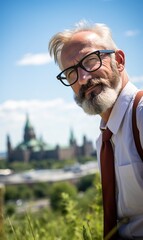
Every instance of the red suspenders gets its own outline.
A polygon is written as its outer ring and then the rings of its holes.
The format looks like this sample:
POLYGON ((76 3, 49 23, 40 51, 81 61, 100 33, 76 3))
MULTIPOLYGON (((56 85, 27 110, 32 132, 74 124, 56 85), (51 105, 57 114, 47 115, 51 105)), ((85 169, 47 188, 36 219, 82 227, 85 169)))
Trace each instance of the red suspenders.
POLYGON ((136 118, 136 109, 139 102, 141 98, 142 96, 143 98, 143 91, 139 91, 139 93, 138 91, 135 97, 133 105, 132 118, 132 126, 134 139, 137 150, 139 155, 143 162, 143 151, 140 141, 139 131, 137 127, 136 118))

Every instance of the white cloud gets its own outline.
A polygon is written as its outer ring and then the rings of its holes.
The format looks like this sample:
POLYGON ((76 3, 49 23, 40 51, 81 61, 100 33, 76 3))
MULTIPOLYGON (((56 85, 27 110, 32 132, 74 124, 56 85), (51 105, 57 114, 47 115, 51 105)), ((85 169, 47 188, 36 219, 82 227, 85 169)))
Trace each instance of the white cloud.
POLYGON ((47 64, 52 61, 52 59, 48 53, 42 53, 36 54, 28 53, 24 55, 21 59, 17 61, 17 65, 23 66, 30 65, 42 65, 47 64))
POLYGON ((143 75, 139 76, 134 76, 130 78, 131 82, 135 83, 139 83, 143 84, 143 75))
POLYGON ((125 32, 125 36, 129 37, 133 37, 139 34, 141 32, 138 30, 128 30, 125 32))
POLYGON ((42 137, 50 145, 54 146, 57 144, 64 145, 68 145, 69 136, 70 132, 70 128, 73 128, 74 132, 76 138, 78 143, 81 144, 83 135, 85 134, 89 140, 92 140, 94 144, 96 139, 99 134, 99 117, 97 116, 95 117, 86 115, 81 108, 80 108, 73 102, 68 103, 62 99, 53 99, 55 100, 47 101, 37 100, 25 101, 27 100, 19 101, 9 100, 1 104, 0 105, 0 127, 1 125, 0 133, 1 137, 0 148, 0 152, 6 150, 6 135, 10 133, 11 140, 14 147, 23 140, 23 132, 26 119, 26 115, 28 112, 31 123, 35 130, 37 137, 42 137))
MULTIPOLYGON (((0 145, 0 152, 6 150, 6 135, 9 133, 14 147, 23 140, 23 131, 26 119, 26 114, 28 113, 32 124, 35 130, 37 137, 42 136, 45 141, 50 145, 54 146, 57 144, 63 145, 67 145, 69 140, 70 128, 73 128, 76 139, 79 144, 81 143, 84 133, 87 137, 87 138, 92 140, 94 144, 100 132, 99 127, 100 116, 89 116, 85 114, 81 108, 76 105, 74 101, 68 102, 60 98, 50 100, 42 100, 34 99, 29 101, 25 100, 18 101, 12 100, 8 100, 0 104, 0 134, 1 138, 0 145)), ((143 75, 138 76, 134 76, 130 77, 130 81, 134 83, 135 85, 143 87, 143 75)))

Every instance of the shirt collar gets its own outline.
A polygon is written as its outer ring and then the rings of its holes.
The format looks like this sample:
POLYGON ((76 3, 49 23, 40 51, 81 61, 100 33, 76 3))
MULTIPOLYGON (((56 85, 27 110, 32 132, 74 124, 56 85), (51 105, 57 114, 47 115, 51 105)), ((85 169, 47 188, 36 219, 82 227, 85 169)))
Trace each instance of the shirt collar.
POLYGON ((116 101, 111 112, 109 119, 106 125, 105 124, 103 120, 101 120, 100 128, 103 129, 105 129, 108 125, 108 128, 113 132, 111 133, 116 134, 119 128, 125 113, 131 101, 132 100, 135 93, 136 91, 137 93, 137 88, 130 82, 129 81, 123 89, 116 101))

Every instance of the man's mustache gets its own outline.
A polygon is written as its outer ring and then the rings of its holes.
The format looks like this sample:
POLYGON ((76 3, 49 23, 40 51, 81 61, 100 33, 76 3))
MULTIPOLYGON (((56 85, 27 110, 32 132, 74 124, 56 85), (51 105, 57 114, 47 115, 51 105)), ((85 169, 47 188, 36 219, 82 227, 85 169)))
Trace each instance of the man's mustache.
POLYGON ((78 95, 82 100, 85 96, 85 94, 88 89, 102 83, 101 79, 99 78, 95 79, 92 79, 88 81, 86 85, 82 85, 79 91, 78 95))

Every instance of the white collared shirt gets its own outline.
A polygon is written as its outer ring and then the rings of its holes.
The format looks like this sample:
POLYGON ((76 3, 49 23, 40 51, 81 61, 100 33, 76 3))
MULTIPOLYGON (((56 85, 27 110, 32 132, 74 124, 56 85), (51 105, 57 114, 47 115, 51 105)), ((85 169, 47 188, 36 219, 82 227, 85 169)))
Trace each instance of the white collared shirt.
MULTIPOLYGON (((127 217, 129 221, 120 228, 120 233, 122 236, 130 238, 135 237, 143 237, 143 163, 138 154, 134 141, 132 130, 132 111, 133 101, 136 94, 138 90, 134 85, 128 82, 122 91, 117 100, 113 108, 108 121, 106 125, 101 120, 101 128, 107 127, 113 132, 112 140, 114 151, 117 192, 118 218, 122 220, 127 217)), ((137 108, 137 125, 139 129, 140 135, 140 141, 143 148, 143 98, 142 98, 137 108)), ((102 138, 102 133, 99 137, 96 142, 97 148, 97 156, 100 168, 100 153, 102 138)))

